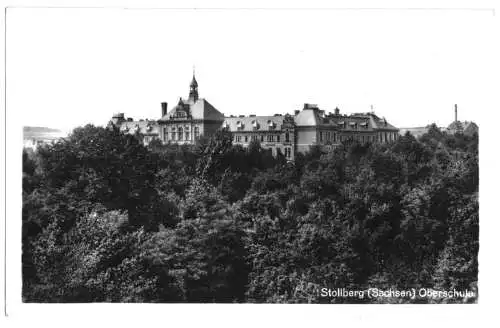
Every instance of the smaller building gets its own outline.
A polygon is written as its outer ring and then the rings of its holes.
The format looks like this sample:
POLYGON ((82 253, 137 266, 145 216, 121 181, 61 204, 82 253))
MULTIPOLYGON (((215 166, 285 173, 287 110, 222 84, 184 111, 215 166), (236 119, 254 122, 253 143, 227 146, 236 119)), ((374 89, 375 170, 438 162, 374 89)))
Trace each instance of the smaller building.
POLYGON ((462 134, 466 135, 471 136, 476 133, 478 133, 478 126, 476 123, 469 121, 464 121, 462 122, 458 120, 458 108, 456 103, 455 105, 455 120, 447 127, 446 132, 450 134, 462 134))

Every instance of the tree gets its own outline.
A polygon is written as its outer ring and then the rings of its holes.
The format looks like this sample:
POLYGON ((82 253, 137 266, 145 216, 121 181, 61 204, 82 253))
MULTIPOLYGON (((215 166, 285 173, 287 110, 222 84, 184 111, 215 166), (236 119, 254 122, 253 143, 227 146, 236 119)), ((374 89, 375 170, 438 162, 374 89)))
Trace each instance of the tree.
POLYGON ((152 301, 156 299, 157 280, 153 273, 148 269, 147 261, 142 254, 142 245, 150 236, 141 229, 133 232, 127 232, 119 228, 127 223, 127 216, 119 212, 105 212, 102 208, 97 208, 89 214, 77 221, 76 225, 66 233, 61 229, 57 219, 47 226, 33 243, 34 262, 37 269, 37 282, 23 287, 23 294, 27 302, 135 302, 152 301))
POLYGON ((157 157, 148 151, 134 136, 122 134, 118 129, 106 129, 88 125, 82 128, 76 128, 68 138, 39 150, 39 156, 41 165, 41 176, 47 188, 68 188, 68 192, 88 201, 102 204, 111 210, 116 209, 123 209, 128 212, 130 225, 137 227, 143 226, 147 229, 157 229, 159 217, 155 217, 153 208, 154 200, 157 196, 154 185, 157 157))
POLYGON ((182 219, 174 229, 168 229, 157 234, 150 244, 148 254, 155 266, 164 272, 163 280, 168 281, 173 294, 164 294, 163 301, 188 302, 239 302, 244 301, 246 278, 248 274, 245 259, 245 251, 243 241, 245 234, 243 230, 235 219, 229 205, 222 200, 214 188, 204 181, 196 179, 189 189, 185 200, 181 205, 182 219))

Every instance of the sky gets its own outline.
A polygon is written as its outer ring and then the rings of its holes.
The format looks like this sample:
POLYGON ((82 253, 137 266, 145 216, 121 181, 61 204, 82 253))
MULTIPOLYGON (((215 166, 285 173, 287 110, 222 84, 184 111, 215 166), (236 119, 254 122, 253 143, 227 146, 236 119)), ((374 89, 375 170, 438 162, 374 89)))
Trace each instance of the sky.
POLYGON ((6 56, 7 88, 7 113, 14 113, 27 126, 43 126, 67 130, 85 124, 105 125, 116 112, 124 112, 127 117, 158 119, 161 113, 161 102, 168 102, 169 110, 182 97, 187 97, 194 66, 201 96, 226 115, 292 113, 307 103, 316 104, 327 112, 339 107, 342 113, 374 111, 397 127, 424 126, 432 122, 445 127, 454 120, 454 104, 458 104, 459 120, 479 121, 482 111, 490 108, 493 94, 491 63, 496 59, 493 49, 492 12, 487 10, 200 10, 94 8, 10 8, 7 12, 6 56))

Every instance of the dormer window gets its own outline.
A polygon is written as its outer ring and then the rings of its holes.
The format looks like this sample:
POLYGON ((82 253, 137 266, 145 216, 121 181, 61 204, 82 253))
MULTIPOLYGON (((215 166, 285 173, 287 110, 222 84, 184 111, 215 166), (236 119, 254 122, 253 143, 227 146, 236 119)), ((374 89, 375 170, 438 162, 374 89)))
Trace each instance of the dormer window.
POLYGON ((244 127, 244 123, 243 125, 242 121, 237 121, 237 124, 236 125, 239 130, 243 129, 244 127))
POLYGON ((274 129, 276 127, 276 123, 271 120, 268 120, 267 123, 269 127, 269 129, 274 129))
POLYGON ((351 128, 356 129, 357 125, 357 123, 355 122, 350 122, 349 124, 351 128))
POLYGON ((252 123, 252 126, 254 130, 257 130, 259 127, 259 125, 257 121, 258 120, 254 120, 250 123, 252 123))
POLYGON ((152 127, 149 123, 146 128, 146 129, 149 133, 152 129, 152 127))
POLYGON ((223 124, 223 128, 225 129, 229 129, 229 124, 226 120, 223 124))
POLYGON ((360 123, 360 126, 364 128, 367 128, 368 127, 368 123, 366 122, 362 122, 364 123, 360 123))

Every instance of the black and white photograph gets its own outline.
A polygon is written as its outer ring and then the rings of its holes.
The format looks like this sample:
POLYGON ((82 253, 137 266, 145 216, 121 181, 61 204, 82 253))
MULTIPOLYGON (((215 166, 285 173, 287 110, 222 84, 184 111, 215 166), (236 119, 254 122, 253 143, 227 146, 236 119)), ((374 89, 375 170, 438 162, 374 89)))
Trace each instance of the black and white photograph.
POLYGON ((459 304, 465 312, 481 303, 488 289, 480 277, 480 234, 487 233, 482 221, 495 220, 495 214, 481 211, 481 228, 479 214, 480 188, 495 177, 479 178, 488 152, 482 142, 494 118, 495 70, 498 19, 494 8, 443 7, 307 6, 303 3, 296 6, 208 6, 198 5, 104 6, 13 6, 5 8, 5 198, 6 315, 12 298, 12 314, 44 304, 160 304, 166 314, 177 304, 288 304, 309 304, 306 308, 340 311, 344 305, 355 305, 358 312, 382 304, 391 309, 419 305, 425 307, 459 304))

